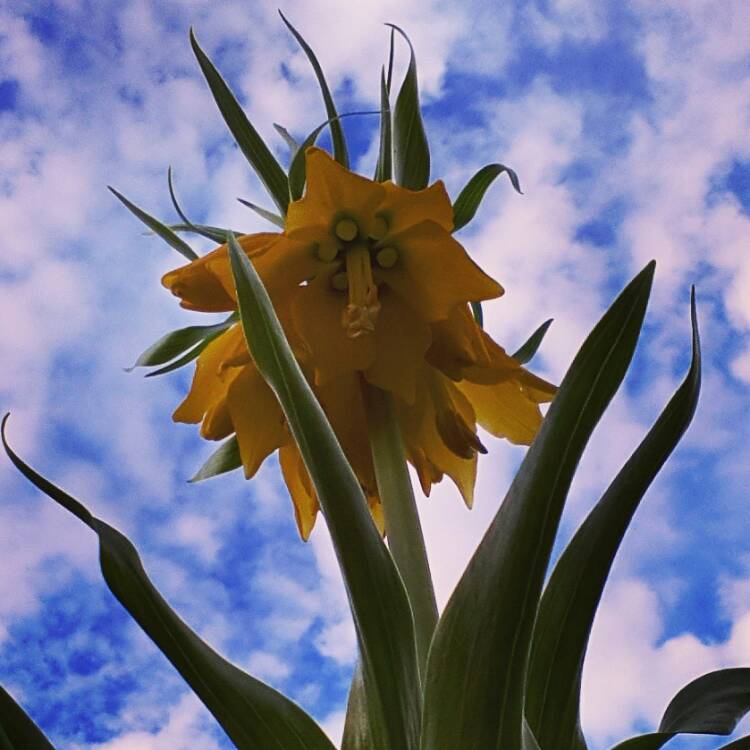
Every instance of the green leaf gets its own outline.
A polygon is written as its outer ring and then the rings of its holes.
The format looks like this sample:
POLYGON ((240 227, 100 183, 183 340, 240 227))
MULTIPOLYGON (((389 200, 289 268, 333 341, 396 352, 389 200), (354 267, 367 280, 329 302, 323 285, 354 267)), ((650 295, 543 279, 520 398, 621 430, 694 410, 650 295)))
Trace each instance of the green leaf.
POLYGON ((370 750, 373 746, 369 730, 369 719, 361 664, 359 661, 353 675, 348 698, 342 739, 341 750, 370 750))
POLYGON ((196 346, 188 351, 182 356, 165 366, 156 370, 146 373, 144 377, 148 378, 162 375, 176 370, 188 364, 197 358, 212 341, 223 333, 222 330, 208 336, 196 346))
POLYGON ((238 469, 242 466, 242 461, 240 456, 239 447, 236 435, 233 435, 222 444, 206 461, 199 470, 189 481, 192 483, 197 482, 222 474, 238 469))
POLYGON ((280 693, 240 670, 209 647, 175 614, 153 585, 143 568, 136 549, 128 539, 118 531, 94 516, 77 500, 47 480, 24 463, 9 447, 5 435, 6 415, 2 423, 2 441, 8 456, 21 473, 39 489, 76 516, 98 535, 100 547, 100 564, 105 581, 114 595, 184 678, 240 750, 256 750, 260 748, 278 748, 282 750, 335 750, 322 731, 302 709, 280 693))
POLYGON ((567 493, 581 455, 592 432, 622 380, 633 354, 644 317, 655 266, 651 261, 623 291, 585 341, 567 373, 541 427, 497 513, 449 601, 439 623, 430 652, 425 689, 422 750, 449 750, 501 747, 505 750, 518 750, 522 747, 523 693, 533 626, 545 574, 567 493))
POLYGON ((247 117, 231 91, 212 62, 199 45, 191 27, 190 34, 190 41, 194 52, 223 118, 241 150, 266 188, 279 209, 281 215, 285 216, 289 201, 289 188, 286 174, 247 117))
POLYGON ((401 35, 410 47, 410 61, 408 69, 395 103, 393 122, 393 135, 395 182, 399 185, 414 190, 420 190, 428 185, 430 173, 430 156, 428 143, 423 124, 419 101, 416 60, 413 47, 407 35, 397 25, 387 24, 401 35))
POLYGON ((107 187, 130 211, 156 234, 186 258, 192 261, 199 257, 186 242, 165 225, 141 209, 126 198, 111 186, 107 187))
POLYGON ((197 234, 209 238, 218 244, 224 244, 226 233, 230 231, 237 235, 241 235, 246 233, 235 230, 200 224, 192 224, 179 223, 167 225, 170 230, 177 232, 197 234))
MULTIPOLYGON (((241 198, 236 199, 244 205, 252 210, 257 214, 271 223, 283 229, 285 225, 284 219, 280 216, 251 202, 241 198)), ((224 234, 224 240, 226 237, 226 231, 224 234)))
POLYGON ((299 148, 299 144, 296 139, 292 136, 286 128, 278 124, 274 123, 273 126, 288 146, 292 155, 293 156, 299 148))
POLYGON ((5 689, 0 686, 0 750, 54 750, 53 746, 33 721, 15 701, 5 689))
MULTIPOLYGON (((680 690, 667 707, 657 732, 632 738, 618 744, 612 750, 657 750, 678 734, 729 735, 734 731, 740 719, 750 711, 750 668, 733 668, 715 671, 699 677, 680 690)), ((741 748, 743 740, 737 740, 741 748)), ((738 743, 730 743, 730 748, 738 743)))
POLYGON ((474 317, 476 321, 480 328, 483 328, 483 311, 481 302, 476 301, 472 301, 470 304, 472 311, 474 317))
POLYGON ((390 92, 394 55, 394 42, 395 30, 391 27, 390 34, 390 41, 388 71, 386 75, 385 68, 381 68, 381 111, 380 134, 379 153, 374 178, 377 182, 383 182, 392 179, 393 166, 392 161, 392 115, 390 105, 390 92))
POLYGON ((315 488, 334 546, 347 590, 358 640, 369 712, 372 717, 373 750, 415 750, 418 743, 420 711, 421 707, 414 627, 405 589, 391 557, 372 520, 361 487, 346 458, 286 339, 267 293, 251 262, 230 234, 228 241, 242 324, 249 349, 259 370, 276 394, 315 488))
POLYGON ((700 388, 701 370, 700 343, 693 294, 691 302, 692 340, 692 362, 685 379, 653 426, 576 533, 557 563, 544 592, 536 621, 528 676, 525 708, 527 717, 541 745, 566 750, 583 750, 586 746, 581 732, 579 708, 583 663, 591 629, 607 578, 622 540, 644 494, 688 427, 695 412, 700 388))
POLYGON ((522 729, 522 750, 540 750, 540 745, 534 733, 525 719, 524 718, 522 729))
POLYGON ((508 176, 514 189, 520 194, 522 194, 518 177, 514 170, 504 165, 496 163, 485 166, 474 175, 463 189, 454 203, 453 208, 454 231, 458 231, 472 220, 487 190, 497 176, 505 172, 508 176))
POLYGON ((512 356, 522 364, 526 364, 534 357, 546 334, 554 319, 548 319, 535 330, 527 340, 512 356))
POLYGON ((223 245, 223 239, 226 235, 226 229, 222 234, 215 228, 196 225, 191 222, 182 210, 175 193, 172 176, 172 169, 170 165, 168 168, 168 187, 171 200, 176 211, 186 226, 195 233, 223 245))
POLYGON ((233 313, 224 321, 218 324, 202 326, 192 326, 176 330, 166 334, 141 354, 132 367, 126 369, 130 371, 137 367, 161 365, 173 359, 213 334, 219 334, 231 327, 238 319, 237 313, 233 313))
POLYGON ((315 73, 323 97, 330 126, 331 136, 335 160, 348 169, 349 161, 346 143, 336 107, 322 69, 314 52, 304 39, 279 9, 279 15, 305 53, 315 73))

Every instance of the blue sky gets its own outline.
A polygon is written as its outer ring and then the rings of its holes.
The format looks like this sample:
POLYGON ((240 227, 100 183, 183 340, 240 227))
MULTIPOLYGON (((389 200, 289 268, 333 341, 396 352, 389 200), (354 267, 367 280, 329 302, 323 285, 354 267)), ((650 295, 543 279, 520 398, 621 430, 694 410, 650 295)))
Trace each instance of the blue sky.
MULTIPOLYGON (((377 107, 379 65, 387 53, 386 20, 405 27, 416 45, 435 178, 443 178, 454 197, 475 168, 499 160, 517 169, 526 195, 518 197, 502 179, 492 188, 476 220, 459 235, 469 251, 506 289, 505 297, 484 307, 488 329, 511 351, 546 317, 556 318, 535 368, 558 381, 587 332, 624 282, 653 257, 659 265, 649 315, 632 372, 591 442, 569 500, 562 531, 569 536, 665 403, 688 363, 688 286, 697 284, 706 360, 703 396, 694 425, 648 495, 622 550, 595 629, 585 677, 584 727, 594 749, 654 725, 674 690, 703 671, 750 663, 750 515, 747 511, 750 356, 750 95, 750 11, 742 0, 636 0, 626 3, 573 0, 444 3, 433 0, 361 1, 281 2, 283 10, 316 49, 343 111, 377 107)), ((354 638, 330 545, 321 522, 307 545, 299 541, 275 460, 249 484, 236 475, 195 486, 185 483, 211 451, 190 426, 172 424, 170 415, 189 385, 189 370, 155 380, 122 371, 165 331, 204 319, 179 309, 158 279, 182 259, 143 229, 106 191, 108 183, 163 219, 172 217, 165 172, 172 165, 180 198, 193 219, 253 232, 267 228, 234 198, 269 203, 223 127, 188 46, 189 25, 239 93, 257 127, 285 158, 273 121, 303 137, 326 117, 312 75, 270 4, 192 0, 106 2, 18 0, 0 7, 0 219, 6 241, 0 257, 0 407, 13 412, 9 436, 20 453, 135 541, 155 582, 181 615, 222 653, 298 700, 336 737, 354 654, 354 638)), ((0 462, 0 681, 19 698, 60 748, 126 750, 227 748, 229 744, 162 657, 124 614, 100 580, 94 536, 23 482, 7 462, 0 462)), ((440 599, 444 602, 493 514, 523 451, 489 438, 490 455, 481 464, 476 507, 468 513, 452 487, 440 485, 421 506, 440 599)), ((369 174, 375 159, 375 118, 348 118, 345 125, 362 172, 369 174)))

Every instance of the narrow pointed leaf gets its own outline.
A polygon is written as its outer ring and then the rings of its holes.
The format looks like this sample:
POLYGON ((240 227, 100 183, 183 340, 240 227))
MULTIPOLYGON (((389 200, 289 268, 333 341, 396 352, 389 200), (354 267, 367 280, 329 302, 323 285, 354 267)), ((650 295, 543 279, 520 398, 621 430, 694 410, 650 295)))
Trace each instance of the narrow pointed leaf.
POLYGON ((187 243, 168 227, 144 211, 126 198, 116 190, 110 186, 108 189, 140 220, 162 239, 182 255, 189 260, 196 260, 198 256, 187 243))
POLYGON ((174 371, 188 364, 196 359, 201 353, 212 341, 223 333, 223 331, 218 331, 204 338, 201 342, 177 359, 171 362, 163 367, 145 374, 146 378, 158 376, 174 371))
POLYGON ((170 361, 213 334, 223 332, 232 326, 237 320, 237 315, 233 314, 223 322, 217 324, 204 326, 191 326, 173 331, 165 335, 141 354, 129 371, 137 367, 160 365, 170 361))
POLYGON ((192 224, 179 223, 167 225, 174 232, 197 234, 206 237, 219 244, 223 244, 227 232, 231 231, 238 236, 245 233, 234 230, 207 225, 199 224, 192 224))
MULTIPOLYGON (((173 182, 172 169, 170 165, 168 169, 168 188, 173 206, 187 228, 194 233, 205 237, 221 244, 224 239, 217 239, 216 229, 194 224, 191 222, 183 211, 177 199, 175 192, 173 182)), ((226 229, 221 236, 222 237, 226 235, 226 229)), ((175 229, 172 225, 170 228, 175 229)))
POLYGON ((524 718, 522 732, 522 750, 540 750, 540 745, 534 733, 525 719, 524 718))
POLYGON ((359 662, 353 675, 348 698, 342 741, 341 750, 370 750, 373 745, 369 730, 369 721, 364 683, 361 666, 359 662))
MULTIPOLYGON (((635 737, 618 744, 612 750, 658 750, 677 734, 730 735, 739 722, 750 710, 750 668, 733 668, 715 671, 699 677, 680 690, 668 705, 657 732, 635 737)), ((728 746, 742 747, 742 739, 728 746)))
POLYGON ((292 155, 293 156, 299 148, 299 144, 296 139, 292 136, 286 128, 274 122, 273 126, 288 146, 292 155))
POLYGON ((286 25, 306 55, 316 75, 323 98, 328 118, 335 160, 349 169, 349 161, 346 143, 336 107, 322 69, 314 52, 304 39, 279 9, 279 14, 286 25))
POLYGON ((346 459, 326 417, 305 378, 290 348, 267 293, 251 262, 241 250, 233 236, 228 242, 241 319, 249 349, 260 372, 275 392, 313 483, 331 535, 348 594, 359 645, 369 716, 375 717, 370 726, 373 736, 372 750, 415 750, 418 742, 420 708, 419 679, 413 621, 405 589, 391 557, 372 520, 360 485, 346 459))
POLYGON ((470 304, 473 315, 478 325, 483 329, 483 310, 481 302, 476 301, 472 301, 470 304))
POLYGON ((53 746, 33 721, 16 702, 4 688, 0 687, 0 750, 54 750, 53 746))
POLYGON ((530 724, 543 747, 554 745, 561 750, 582 750, 586 747, 580 728, 580 694, 584 659, 591 629, 607 578, 622 540, 645 492, 685 432, 695 412, 700 386, 700 343, 693 295, 691 310, 693 344, 691 365, 685 379, 651 429, 569 543, 557 563, 543 594, 535 627, 527 685, 525 709, 530 724))
POLYGON ((194 52, 221 114, 239 147, 268 191, 284 217, 289 201, 289 190, 286 174, 247 117, 226 83, 212 62, 199 45, 191 28, 190 33, 190 41, 194 52))
POLYGON ((5 449, 14 464, 35 486, 76 516, 98 535, 100 547, 100 562, 103 576, 110 590, 183 677, 214 716, 239 750, 256 750, 260 748, 277 748, 281 750, 335 750, 323 732, 303 710, 280 693, 240 670, 209 647, 175 613, 161 596, 147 576, 135 547, 124 535, 93 515, 77 500, 47 480, 24 463, 8 446, 5 436, 7 416, 3 421, 2 438, 5 449))
POLYGON ((189 481, 192 483, 197 482, 222 474, 238 469, 242 466, 242 461, 240 456, 239 447, 236 435, 233 435, 224 442, 206 461, 199 470, 189 481))
POLYGON ((579 460, 593 430, 621 382, 632 357, 644 317, 654 271, 653 261, 627 286, 587 338, 563 380, 558 393, 505 498, 448 603, 437 628, 430 653, 425 687, 422 750, 522 749, 524 686, 533 625, 543 582, 567 493, 579 460))
MULTIPOLYGON (((244 205, 252 210, 257 214, 271 223, 283 229, 285 225, 284 219, 280 216, 251 202, 241 198, 236 199, 244 205)), ((225 232, 221 241, 223 245, 226 237, 226 232, 225 232)))
POLYGON ((554 319, 548 319, 535 330, 527 340, 512 356, 522 364, 528 363, 535 355, 554 319))
POLYGON ((383 182, 392 179, 392 120, 389 97, 386 79, 385 69, 381 69, 381 113, 380 132, 379 153, 374 178, 377 182, 383 182))
POLYGON ((474 217, 489 187, 496 178, 503 173, 507 174, 513 187, 518 193, 522 194, 518 177, 514 170, 504 165, 495 163, 485 166, 474 175, 460 193, 453 206, 454 222, 454 231, 457 231, 470 222, 474 217))
POLYGON ((410 60, 406 75, 395 103, 393 119, 393 141, 395 182, 399 185, 414 190, 420 190, 428 185, 430 173, 430 154, 419 103, 419 99, 416 60, 413 47, 408 37, 397 25, 386 24, 398 32, 406 41, 410 49, 410 60))

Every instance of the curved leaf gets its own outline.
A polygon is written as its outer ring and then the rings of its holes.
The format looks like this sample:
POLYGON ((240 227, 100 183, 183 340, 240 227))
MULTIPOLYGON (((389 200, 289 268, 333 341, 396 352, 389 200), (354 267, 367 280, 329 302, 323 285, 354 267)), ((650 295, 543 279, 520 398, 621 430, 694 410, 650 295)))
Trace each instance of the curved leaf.
POLYGON ((578 461, 593 430, 623 378, 633 354, 643 320, 654 271, 653 261, 628 285, 587 338, 568 371, 540 429, 496 515, 450 599, 437 628, 430 652, 424 702, 422 750, 467 750, 477 748, 519 750, 522 746, 523 692, 535 615, 560 516, 578 461))
POLYGON ((369 731, 368 712, 361 664, 359 661, 353 675, 348 698, 341 746, 341 750, 369 750, 374 746, 369 731))
POLYGON ((280 693, 243 672, 208 646, 175 614, 150 581, 135 548, 129 540, 117 530, 95 517, 77 500, 47 480, 24 463, 9 447, 5 435, 6 415, 2 423, 2 441, 8 456, 21 473, 39 489, 76 516, 98 535, 100 547, 100 562, 103 576, 110 590, 178 671, 214 716, 230 738, 240 750, 274 749, 279 750, 335 750, 322 731, 302 709, 280 693))
POLYGON ((191 27, 190 32, 190 42, 199 64, 224 120, 241 150, 268 191, 283 216, 285 216, 289 200, 289 188, 286 174, 247 117, 231 91, 212 62, 199 45, 191 27))
MULTIPOLYGON (((656 732, 632 738, 616 745, 612 750, 658 750, 677 734, 728 735, 734 731, 741 718, 750 712, 750 668, 733 668, 714 671, 697 678, 681 689, 669 703, 656 732)), ((729 744, 727 748, 742 747, 746 737, 729 744)))
POLYGON ((324 101, 330 126, 331 136, 335 160, 348 169, 349 163, 346 142, 333 98, 321 67, 317 58, 310 46, 286 18, 280 9, 279 14, 283 21, 295 38, 305 53, 316 75, 324 101))
POLYGON ((406 40, 410 50, 410 60, 406 75, 395 103, 393 117, 393 141, 395 182, 399 185, 414 190, 421 190, 428 185, 430 173, 430 158, 429 147, 420 110, 416 61, 413 46, 405 32, 394 24, 386 24, 396 31, 406 40))
POLYGON ((549 328, 554 319, 548 319, 535 330, 527 340, 512 356, 522 364, 527 364, 536 354, 549 328))
POLYGON ((543 594, 535 626, 528 677, 525 708, 527 717, 542 746, 554 746, 563 750, 580 750, 586 747, 580 728, 580 696, 584 657, 595 615, 613 562, 622 540, 644 494, 688 427, 695 412, 700 388, 701 370, 700 345, 693 293, 691 301, 692 341, 692 362, 685 379, 653 426, 571 540, 558 561, 543 594))
POLYGON ((392 115, 390 105, 390 92, 394 55, 394 42, 395 30, 391 27, 390 36, 389 59, 387 75, 385 68, 381 68, 381 111, 380 136, 378 158, 374 178, 377 182, 383 182, 392 179, 393 166, 392 141, 392 115))
POLYGON ((158 376, 169 373, 186 365, 195 360, 201 353, 212 341, 223 333, 223 331, 219 331, 206 337, 198 344, 187 352, 182 356, 159 369, 146 373, 144 377, 148 378, 158 376))
POLYGON ((242 462, 236 435, 233 435, 224 442, 206 461, 199 470, 189 481, 192 483, 202 481, 209 478, 235 470, 242 466, 242 462))
POLYGON ((141 354, 132 367, 126 369, 130 371, 137 367, 161 365, 173 359, 213 334, 221 333, 229 328, 236 322, 238 317, 235 313, 219 324, 201 326, 191 326, 173 331, 166 334, 141 354))
POLYGON ((502 164, 497 163, 484 166, 474 175, 460 193, 453 206, 454 222, 454 231, 458 231, 472 220, 486 192, 494 180, 502 173, 507 173, 513 187, 518 193, 522 194, 518 177, 514 170, 502 164))
POLYGON ((326 417, 305 378, 290 348, 267 293, 251 262, 230 234, 228 242, 241 319, 249 349, 260 372, 275 392, 313 483, 331 535, 348 594, 360 650, 368 709, 371 717, 372 750, 415 750, 419 734, 420 698, 415 636, 411 612, 405 589, 391 557, 372 520, 360 485, 346 459, 326 417))
POLYGON ((167 225, 169 229, 175 232, 180 232, 196 234, 209 238, 218 244, 223 244, 227 232, 231 231, 235 234, 239 236, 246 233, 230 229, 201 224, 195 224, 178 223, 167 225))
POLYGON ((194 233, 205 237, 219 244, 223 244, 223 238, 226 234, 226 229, 223 233, 215 228, 202 225, 193 224, 182 210, 176 196, 173 183, 172 170, 170 165, 167 172, 168 182, 168 188, 173 206, 187 228, 194 233))
POLYGON ((294 155, 299 148, 299 144, 286 128, 274 122, 273 127, 286 143, 292 156, 294 155))
MULTIPOLYGON (((257 214, 271 223, 283 229, 285 225, 283 218, 274 213, 255 204, 247 200, 238 197, 239 202, 252 210, 257 214)), ((225 232, 221 241, 223 245, 226 237, 226 232, 225 232)))
POLYGON ((0 750, 55 750, 53 746, 33 721, 15 701, 7 691, 0 686, 0 750))
POLYGON ((187 243, 183 240, 168 227, 144 211, 126 198, 120 193, 109 185, 108 188, 130 211, 156 234, 186 258, 191 261, 197 259, 198 256, 187 243))

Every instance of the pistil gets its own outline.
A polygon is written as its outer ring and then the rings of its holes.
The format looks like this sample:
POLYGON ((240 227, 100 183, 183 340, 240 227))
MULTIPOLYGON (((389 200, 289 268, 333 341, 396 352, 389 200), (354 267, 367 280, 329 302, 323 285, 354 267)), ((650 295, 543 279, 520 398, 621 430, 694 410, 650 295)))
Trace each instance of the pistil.
POLYGON ((349 302, 342 314, 342 323, 349 337, 356 338, 373 332, 381 306, 378 300, 378 291, 373 279, 370 254, 367 248, 363 245, 358 245, 349 249, 346 254, 346 269, 348 281, 349 297, 349 302))

